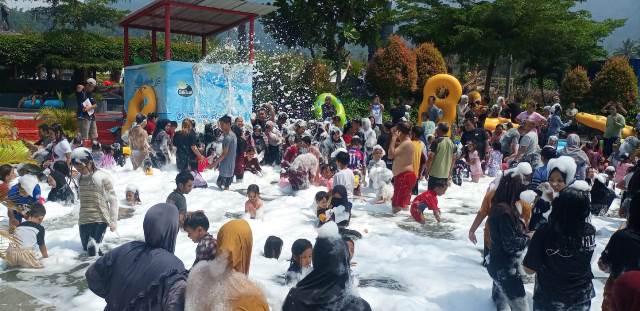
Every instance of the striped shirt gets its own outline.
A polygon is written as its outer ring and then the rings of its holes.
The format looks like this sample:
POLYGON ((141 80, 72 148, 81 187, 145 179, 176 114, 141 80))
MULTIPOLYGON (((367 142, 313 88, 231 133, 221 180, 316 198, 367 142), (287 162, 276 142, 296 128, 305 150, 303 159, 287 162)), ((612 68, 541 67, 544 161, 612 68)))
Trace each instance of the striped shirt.
POLYGON ((109 213, 108 199, 106 196, 106 192, 114 190, 110 180, 106 178, 102 181, 102 186, 93 179, 94 173, 86 176, 81 176, 79 179, 78 195, 80 203, 79 218, 78 224, 99 223, 111 223, 109 213))

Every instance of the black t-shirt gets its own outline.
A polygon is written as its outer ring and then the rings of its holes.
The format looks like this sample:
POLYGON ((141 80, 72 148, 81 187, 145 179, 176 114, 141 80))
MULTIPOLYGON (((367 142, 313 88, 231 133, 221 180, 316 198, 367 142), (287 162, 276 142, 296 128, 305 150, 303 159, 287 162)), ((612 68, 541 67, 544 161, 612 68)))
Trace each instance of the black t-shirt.
POLYGON ((613 234, 601 255, 602 262, 610 267, 610 273, 611 277, 616 278, 621 274, 629 270, 636 270, 640 269, 640 234, 629 228, 628 228, 617 231, 613 234))
POLYGON ((192 131, 189 133, 185 134, 181 131, 175 135, 173 139, 173 143, 176 148, 176 156, 185 157, 191 159, 195 159, 195 155, 191 147, 196 146, 197 142, 197 138, 196 133, 192 131))
POLYGON ((521 112, 520 106, 516 103, 509 103, 506 108, 502 109, 501 114, 502 117, 511 119, 511 122, 514 123, 516 122, 516 118, 521 112))
POLYGON ((465 145, 469 142, 473 142, 475 145, 478 152, 480 159, 484 159, 487 141, 489 137, 484 129, 480 128, 476 128, 471 131, 466 131, 462 134, 461 139, 462 144, 465 145))
POLYGON ((593 276, 590 263, 596 245, 595 240, 595 228, 589 224, 585 224, 585 233, 582 239, 580 248, 576 250, 570 249, 558 234, 548 224, 536 231, 530 242, 527 253, 523 261, 523 265, 536 271, 536 284, 534 292, 534 299, 546 301, 562 302, 566 304, 575 304, 584 302, 591 299, 594 295, 592 282, 593 276))
POLYGON ((405 117, 406 112, 406 108, 405 105, 401 105, 395 107, 390 110, 390 114, 392 118, 392 123, 395 124, 399 123, 403 117, 405 117))
POLYGON ((95 101, 93 97, 92 98, 92 93, 84 91, 80 91, 82 92, 76 92, 77 106, 77 117, 79 118, 92 120, 95 118, 95 114, 90 115, 82 109, 84 108, 82 104, 87 99, 89 99, 92 104, 95 104, 95 101))

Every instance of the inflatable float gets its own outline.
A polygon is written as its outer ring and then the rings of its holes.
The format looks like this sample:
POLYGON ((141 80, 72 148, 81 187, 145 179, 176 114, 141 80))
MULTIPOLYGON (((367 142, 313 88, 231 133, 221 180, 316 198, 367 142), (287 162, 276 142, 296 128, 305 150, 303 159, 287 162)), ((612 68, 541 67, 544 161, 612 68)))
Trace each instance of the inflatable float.
POLYGON ((122 137, 126 137, 130 128, 135 121, 137 113, 140 113, 146 116, 147 115, 152 112, 155 112, 157 108, 156 96, 153 87, 148 85, 143 85, 135 91, 134 95, 128 103, 127 116, 126 122, 123 126, 122 131, 122 137))
POLYGON ((36 99, 34 104, 29 98, 29 100, 25 100, 22 104, 23 109, 24 108, 40 108, 44 107, 59 108, 63 108, 64 106, 64 102, 58 99, 44 99, 44 105, 40 99, 36 99))
POLYGON ((340 117, 341 125, 344 125, 346 122, 346 116, 343 104, 337 97, 330 93, 321 93, 316 99, 314 103, 314 110, 316 118, 321 119, 323 114, 322 110, 322 106, 324 103, 326 97, 329 96, 332 104, 335 108, 337 117, 340 117))
MULTIPOLYGON (((576 121, 579 123, 591 128, 596 129, 602 132, 604 132, 606 125, 606 116, 596 115, 581 112, 576 115, 576 121)), ((635 131, 634 131, 633 127, 627 125, 622 131, 622 138, 625 138, 629 136, 635 135, 635 131)))
MULTIPOLYGON (((484 127, 485 129, 493 132, 498 124, 503 124, 510 123, 511 119, 499 117, 500 118, 486 118, 484 123, 484 127)), ((514 128, 518 128, 520 126, 516 123, 512 123, 512 124, 514 128)))
POLYGON ((429 96, 435 96, 436 100, 435 105, 439 108, 443 110, 443 115, 442 122, 448 122, 450 126, 454 123, 456 116, 456 107, 462 95, 462 87, 459 81, 454 76, 447 74, 437 74, 428 79, 423 90, 423 100, 419 108, 418 115, 418 124, 422 123, 422 115, 427 109, 429 96), (445 88, 448 92, 444 98, 439 98, 436 94, 441 88, 445 88))

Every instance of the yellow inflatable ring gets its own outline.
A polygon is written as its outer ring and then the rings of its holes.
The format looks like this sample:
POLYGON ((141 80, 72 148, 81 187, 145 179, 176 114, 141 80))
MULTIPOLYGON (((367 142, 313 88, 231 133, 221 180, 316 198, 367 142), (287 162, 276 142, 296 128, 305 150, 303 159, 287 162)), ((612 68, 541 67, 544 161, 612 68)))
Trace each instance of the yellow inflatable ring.
MULTIPOLYGON (((499 117, 500 118, 486 118, 485 120, 484 127, 485 129, 490 131, 494 131, 497 125, 500 124, 505 124, 511 122, 511 119, 499 117)), ((512 124, 514 128, 518 128, 520 126, 516 123, 512 123, 512 124)))
POLYGON ((459 81, 454 76, 446 74, 437 74, 428 79, 423 90, 423 100, 419 108, 418 115, 419 124, 423 122, 422 118, 422 114, 427 111, 429 96, 436 96, 436 101, 435 105, 439 108, 443 110, 443 117, 441 121, 448 122, 450 127, 454 123, 456 116, 456 107, 462 95, 462 87, 459 81), (435 93, 441 88, 446 88, 448 91, 448 95, 444 98, 439 98, 435 93))
POLYGON ((336 114, 340 119, 341 124, 343 127, 346 122, 346 115, 344 107, 341 101, 334 95, 330 93, 321 93, 316 99, 314 103, 314 111, 316 118, 322 118, 322 106, 324 103, 326 97, 329 96, 332 104, 336 110, 336 114))
MULTIPOLYGON (((576 116, 576 121, 579 123, 591 128, 596 129, 604 133, 606 126, 606 117, 604 116, 585 113, 580 112, 576 116)), ((622 131, 622 138, 626 138, 626 137, 635 135, 635 132, 632 126, 627 125, 622 131)))
POLYGON ((123 127, 121 132, 123 137, 127 134, 135 120, 137 114, 147 115, 152 112, 156 112, 157 106, 156 97, 155 92, 152 86, 148 85, 144 85, 138 88, 128 103, 127 115, 127 119, 123 127))

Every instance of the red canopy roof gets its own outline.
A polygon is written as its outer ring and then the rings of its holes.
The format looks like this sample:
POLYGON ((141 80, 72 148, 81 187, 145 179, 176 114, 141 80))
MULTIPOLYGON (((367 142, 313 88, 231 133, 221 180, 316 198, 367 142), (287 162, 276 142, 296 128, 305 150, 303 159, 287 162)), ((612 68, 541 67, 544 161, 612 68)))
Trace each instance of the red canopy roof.
POLYGON ((165 31, 165 13, 169 13, 171 33, 204 36, 212 35, 226 31, 251 20, 276 10, 275 6, 251 3, 246 1, 230 0, 155 0, 147 5, 133 12, 120 21, 120 26, 125 27, 161 31, 165 31))

